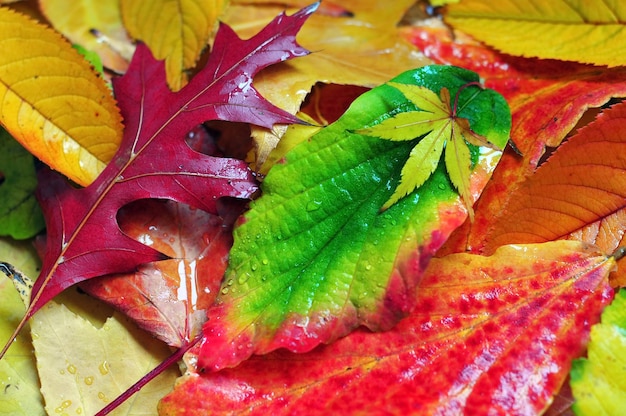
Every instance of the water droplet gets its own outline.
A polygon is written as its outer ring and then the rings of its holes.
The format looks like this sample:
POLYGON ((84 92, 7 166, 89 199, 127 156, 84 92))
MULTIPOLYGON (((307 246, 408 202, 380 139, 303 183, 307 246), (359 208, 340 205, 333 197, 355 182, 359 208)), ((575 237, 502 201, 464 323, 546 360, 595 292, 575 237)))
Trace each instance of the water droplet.
POLYGON ((75 366, 70 364, 69 366, 68 364, 67 371, 71 374, 76 374, 76 370, 77 371, 75 366))
POLYGON ((243 284, 247 282, 251 276, 247 273, 243 273, 245 274, 241 274, 238 278, 238 282, 239 284, 243 284))
POLYGON ((445 184, 441 183, 440 184, 439 182, 438 187, 441 190, 445 190, 446 188, 445 184))
POLYGON ((321 202, 317 201, 313 200, 315 201, 310 201, 306 206, 306 210, 310 212, 313 211, 315 211, 319 209, 321 205, 321 202))
POLYGON ((222 294, 224 295, 228 294, 229 290, 228 288, 223 288, 221 291, 222 294))
POLYGON ((371 264, 367 264, 365 267, 366 270, 368 271, 372 269, 372 265, 371 264))
POLYGON ((148 227, 148 230, 151 231, 157 231, 157 227, 154 225, 152 225, 148 227))
POLYGON ((99 366, 99 370, 102 375, 106 375, 109 373, 110 369, 109 364, 107 361, 103 361, 99 366))
POLYGON ((103 392, 99 392, 98 394, 98 398, 105 402, 109 402, 108 398, 106 396, 103 392))
POLYGON ((256 239, 261 239, 261 237, 262 237, 260 233, 256 235, 256 239))
POLYGON ((35 340, 39 338, 39 334, 35 332, 31 332, 31 336, 33 340, 35 340))
POLYGON ((269 264, 269 260, 267 259, 262 259, 262 263, 263 265, 267 265, 269 264))
POLYGON ((233 279, 229 279, 227 282, 228 287, 229 286, 232 286, 234 284, 234 280, 233 279))
POLYGON ((258 267, 259 266, 255 263, 252 263, 251 265, 251 269, 252 271, 256 271, 258 267))
POLYGON ((66 374, 65 373, 65 370, 61 370, 58 372, 62 375, 66 374))
POLYGON ((94 381, 94 377, 90 376, 84 378, 84 381, 86 385, 92 385, 94 381))

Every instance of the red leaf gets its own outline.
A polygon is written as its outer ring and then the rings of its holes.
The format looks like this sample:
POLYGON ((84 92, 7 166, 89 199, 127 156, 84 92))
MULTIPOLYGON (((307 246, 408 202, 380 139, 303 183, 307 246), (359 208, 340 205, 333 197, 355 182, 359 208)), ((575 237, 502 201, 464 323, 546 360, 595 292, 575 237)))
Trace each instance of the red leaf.
POLYGON ((159 404, 161 414, 175 415, 204 414, 243 414, 247 415, 328 414, 537 414, 545 409, 567 375, 571 360, 583 351, 592 324, 598 320, 602 308, 611 301, 612 291, 607 282, 607 276, 615 262, 580 242, 560 241, 536 245, 502 247, 491 258, 459 253, 431 261, 418 291, 416 312, 388 332, 374 333, 359 330, 333 343, 305 354, 294 354, 282 350, 263 356, 255 356, 235 368, 204 374, 190 374, 159 404))
POLYGON ((242 208, 234 205, 237 201, 233 200, 222 210, 229 218, 225 218, 169 201, 141 200, 123 208, 118 217, 121 229, 130 236, 171 257, 167 260, 141 265, 135 273, 122 274, 87 280, 80 287, 93 296, 104 300, 124 313, 140 326, 171 346, 178 347, 185 345, 197 335, 206 319, 205 311, 215 300, 227 263, 228 254, 232 241, 232 224, 242 208))
POLYGON ((275 107, 261 97, 252 85, 253 76, 265 66, 309 53, 295 42, 295 36, 306 19, 316 8, 315 4, 289 16, 282 14, 269 23, 260 33, 248 40, 241 40, 227 25, 221 25, 216 37, 213 50, 205 67, 179 92, 171 92, 166 85, 164 65, 155 60, 144 45, 139 45, 127 72, 122 78, 114 80, 114 90, 126 125, 121 146, 111 162, 93 184, 83 189, 72 188, 65 180, 47 170, 41 171, 39 195, 48 229, 46 252, 41 273, 32 291, 31 303, 16 333, 28 318, 53 297, 69 286, 93 277, 107 274, 133 271, 140 264, 165 259, 163 254, 130 238, 120 230, 116 220, 117 211, 126 204, 140 199, 155 198, 174 200, 216 214, 216 201, 223 196, 249 198, 257 189, 252 175, 243 161, 206 156, 191 150, 184 140, 186 133, 203 121, 216 119, 250 123, 265 127, 280 123, 292 123, 298 121, 294 116, 275 107))

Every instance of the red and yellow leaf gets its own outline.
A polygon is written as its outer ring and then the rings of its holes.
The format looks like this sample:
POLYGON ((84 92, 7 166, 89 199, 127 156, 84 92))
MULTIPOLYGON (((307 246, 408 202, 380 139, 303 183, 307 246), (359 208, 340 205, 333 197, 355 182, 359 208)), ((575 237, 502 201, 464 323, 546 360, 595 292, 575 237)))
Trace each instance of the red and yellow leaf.
POLYGON ((571 360, 582 352, 592 323, 598 320, 601 309, 611 300, 612 292, 607 282, 607 276, 615 262, 580 242, 561 241, 537 245, 502 247, 491 258, 462 253, 432 260, 420 285, 415 312, 390 331, 377 334, 359 330, 345 338, 305 354, 292 354, 280 351, 261 357, 254 357, 235 368, 208 374, 189 373, 160 404, 160 411, 167 415, 204 414, 282 415, 304 413, 309 415, 389 413, 394 414, 488 414, 494 412, 505 414, 537 414, 545 409, 567 375, 571 360))

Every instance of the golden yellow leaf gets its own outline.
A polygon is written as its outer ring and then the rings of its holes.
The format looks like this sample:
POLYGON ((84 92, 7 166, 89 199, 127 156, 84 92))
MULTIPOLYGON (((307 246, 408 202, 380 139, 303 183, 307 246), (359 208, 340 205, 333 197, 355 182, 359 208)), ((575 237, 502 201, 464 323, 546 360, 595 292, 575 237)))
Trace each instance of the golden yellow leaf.
MULTIPOLYGON (((155 367, 169 355, 169 349, 150 335, 139 330, 119 313, 107 319, 100 328, 62 305, 52 301, 37 313, 30 322, 41 383, 41 390, 44 395, 48 414, 93 415, 155 367)), ((156 406, 159 399, 170 391, 179 373, 176 368, 170 368, 148 384, 111 414, 116 415, 141 415, 156 414, 156 406)))
POLYGON ((35 156, 81 185, 87 185, 100 173, 117 149, 122 137, 121 117, 110 91, 103 80, 92 71, 89 64, 59 34, 32 20, 7 8, 0 7, 0 116, 0 123, 35 156))
POLYGON ((70 2, 63 0, 40 0, 39 5, 42 12, 54 27, 72 42, 97 53, 100 57, 104 66, 118 72, 124 72, 126 68, 134 50, 127 35, 122 21, 119 0, 83 0, 70 2))
POLYGON ((623 47, 626 43, 626 3, 618 1, 591 0, 574 2, 565 0, 555 0, 540 2, 529 0, 469 0, 448 5, 444 20, 454 27, 497 49, 506 53, 519 56, 566 60, 612 67, 626 64, 626 57, 623 53, 623 47))
POLYGON ((194 67, 202 52, 207 46, 212 32, 216 25, 217 20, 227 5, 228 0, 158 0, 149 2, 140 0, 123 0, 122 4, 122 15, 127 29, 131 36, 146 43, 155 57, 161 60, 165 59, 168 84, 174 90, 178 90, 187 83, 187 70, 194 67))

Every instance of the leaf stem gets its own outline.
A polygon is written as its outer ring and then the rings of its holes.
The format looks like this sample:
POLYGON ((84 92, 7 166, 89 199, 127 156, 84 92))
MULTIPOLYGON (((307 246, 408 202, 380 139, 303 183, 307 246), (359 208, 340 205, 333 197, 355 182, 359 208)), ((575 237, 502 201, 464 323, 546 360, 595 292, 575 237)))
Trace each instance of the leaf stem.
POLYGON ((202 336, 200 334, 192 341, 177 350, 147 374, 99 411, 95 416, 105 416, 114 410, 142 388, 168 368, 171 365, 181 360, 184 354, 201 340, 202 336))

